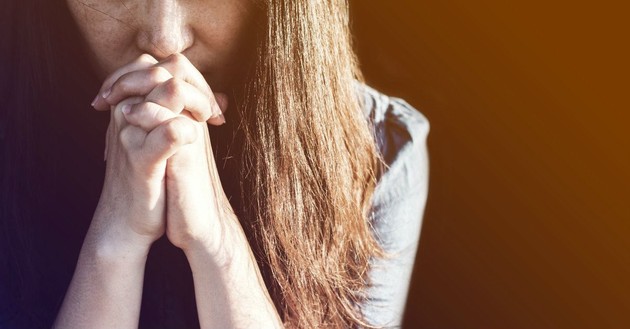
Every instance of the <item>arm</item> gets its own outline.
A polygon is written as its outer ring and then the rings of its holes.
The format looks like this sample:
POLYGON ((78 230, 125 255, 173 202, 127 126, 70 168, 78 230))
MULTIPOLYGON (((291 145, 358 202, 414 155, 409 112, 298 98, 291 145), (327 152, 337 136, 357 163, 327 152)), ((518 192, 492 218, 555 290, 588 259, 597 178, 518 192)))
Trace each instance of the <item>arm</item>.
POLYGON ((214 328, 282 328, 282 323, 268 294, 255 259, 240 227, 237 223, 232 231, 232 237, 226 237, 225 241, 231 240, 231 244, 239 245, 240 252, 234 253, 228 262, 217 262, 215 256, 210 248, 199 245, 185 251, 192 270, 195 289, 195 293, 201 329, 214 328))
MULTIPOLYGON (((134 240, 130 235, 127 242, 112 240, 108 242, 103 239, 98 225, 93 225, 90 230, 84 242, 73 278, 53 328, 136 328, 138 324, 145 263, 151 241, 134 240)), ((94 223, 100 221, 95 217, 94 223)))
POLYGON ((136 328, 138 323, 145 264, 151 244, 164 233, 164 184, 159 172, 164 176, 165 161, 156 167, 154 173, 142 164, 146 158, 135 156, 141 152, 130 152, 124 145, 130 145, 132 141, 118 136, 128 135, 119 132, 124 124, 119 106, 112 114, 108 136, 108 158, 104 185, 99 202, 81 250, 74 275, 53 328, 136 328), (139 167, 132 166, 128 163, 138 163, 139 167))

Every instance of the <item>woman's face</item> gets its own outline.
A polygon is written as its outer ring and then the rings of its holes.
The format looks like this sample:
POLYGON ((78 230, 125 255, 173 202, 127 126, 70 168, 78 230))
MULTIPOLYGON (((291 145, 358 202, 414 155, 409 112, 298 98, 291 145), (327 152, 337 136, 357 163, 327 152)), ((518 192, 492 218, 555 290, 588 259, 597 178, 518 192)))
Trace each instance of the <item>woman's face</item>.
POLYGON ((174 53, 183 53, 206 78, 211 87, 216 91, 224 91, 239 78, 243 68, 247 67, 247 50, 253 39, 248 31, 252 17, 250 0, 65 0, 88 45, 93 63, 100 77, 104 78, 118 68, 132 61, 142 54, 147 53, 160 60, 174 53))

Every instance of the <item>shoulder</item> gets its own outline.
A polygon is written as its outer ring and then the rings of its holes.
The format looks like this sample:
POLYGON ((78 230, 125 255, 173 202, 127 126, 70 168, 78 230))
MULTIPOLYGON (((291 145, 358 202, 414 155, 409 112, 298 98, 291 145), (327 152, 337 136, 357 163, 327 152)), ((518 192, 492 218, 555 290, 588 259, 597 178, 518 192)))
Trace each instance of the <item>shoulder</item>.
POLYGON ((428 180, 429 159, 427 147, 427 140, 431 126, 426 116, 402 99, 388 96, 364 84, 357 83, 357 89, 362 102, 363 112, 370 124, 374 136, 378 151, 386 167, 380 175, 375 198, 392 198, 399 197, 410 192, 417 192, 427 188, 428 180))
POLYGON ((429 122, 425 115, 402 99, 388 96, 365 84, 356 81, 355 88, 362 104, 364 114, 375 126, 384 128, 387 127, 409 132, 410 137, 416 137, 422 139, 426 138, 429 131, 429 122))
POLYGON ((364 84, 357 83, 357 88, 362 104, 363 112, 371 125, 378 150, 384 162, 388 167, 386 176, 396 175, 399 168, 406 163, 426 160, 426 143, 430 128, 429 121, 423 113, 413 107, 403 99, 388 96, 364 84))

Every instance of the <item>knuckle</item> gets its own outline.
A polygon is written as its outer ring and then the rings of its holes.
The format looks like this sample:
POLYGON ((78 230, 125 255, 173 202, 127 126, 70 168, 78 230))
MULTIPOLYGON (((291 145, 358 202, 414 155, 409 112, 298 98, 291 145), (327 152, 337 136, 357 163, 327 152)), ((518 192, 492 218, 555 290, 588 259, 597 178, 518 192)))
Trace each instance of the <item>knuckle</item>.
POLYGON ((164 87, 166 92, 171 95, 176 95, 183 94, 184 90, 184 84, 182 80, 175 78, 171 78, 165 83, 164 87))
POLYGON ((121 145, 122 145, 124 149, 131 149, 133 144, 133 136, 132 129, 134 129, 130 126, 125 126, 120 130, 119 135, 118 137, 121 145))
POLYGON ((177 120, 172 120, 164 125, 163 132, 164 138, 167 143, 172 146, 181 144, 183 140, 183 133, 182 129, 183 129, 181 122, 177 120))
POLYGON ((148 77, 151 81, 158 82, 162 82, 167 80, 171 78, 172 77, 169 71, 164 68, 159 66, 154 66, 156 67, 152 67, 149 71, 149 77, 148 77))
POLYGON ((127 93, 131 92, 133 86, 129 81, 127 78, 127 74, 125 74, 114 83, 111 88, 112 92, 115 91, 121 92, 126 94, 127 93))

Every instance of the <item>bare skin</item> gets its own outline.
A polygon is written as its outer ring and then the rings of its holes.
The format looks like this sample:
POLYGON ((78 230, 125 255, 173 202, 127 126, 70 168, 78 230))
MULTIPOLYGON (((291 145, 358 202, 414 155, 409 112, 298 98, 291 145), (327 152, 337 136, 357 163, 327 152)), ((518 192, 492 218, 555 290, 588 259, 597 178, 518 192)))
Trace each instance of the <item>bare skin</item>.
POLYGON ((283 326, 269 297, 248 243, 221 186, 211 150, 207 124, 219 125, 225 122, 222 114, 228 107, 227 97, 209 87, 227 88, 246 22, 248 1, 220 0, 167 1, 163 0, 117 1, 67 0, 69 7, 89 45, 95 67, 106 77, 93 105, 96 109, 112 111, 105 154, 107 160, 105 184, 81 252, 74 276, 55 324, 55 328, 136 328, 138 323, 145 263, 151 244, 164 234, 187 255, 192 271, 201 328, 270 328, 283 326))

